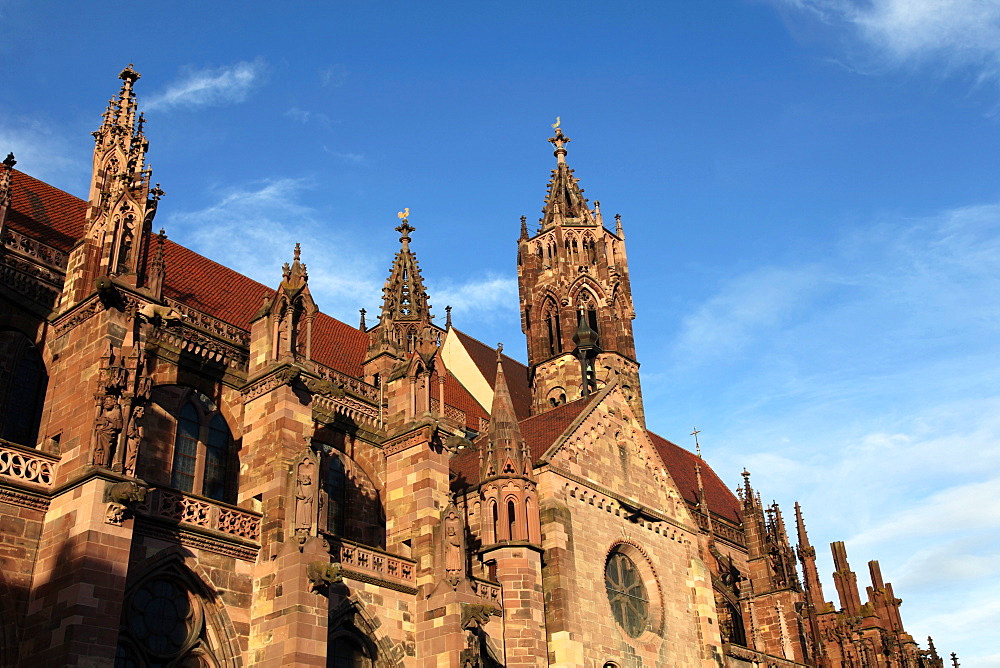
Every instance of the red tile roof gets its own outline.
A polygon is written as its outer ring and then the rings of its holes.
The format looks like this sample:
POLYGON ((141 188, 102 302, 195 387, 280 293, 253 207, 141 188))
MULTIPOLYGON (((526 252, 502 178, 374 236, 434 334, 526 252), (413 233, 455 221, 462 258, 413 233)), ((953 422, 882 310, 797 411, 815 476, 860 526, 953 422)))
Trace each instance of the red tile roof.
POLYGON ((596 399, 598 395, 591 395, 568 403, 522 421, 519 426, 523 437, 530 450, 533 460, 537 461, 555 442, 588 406, 596 399))
MULTIPOLYGON (((521 421, 518 426, 535 462, 541 457, 585 410, 595 397, 583 398, 521 421)), ((652 432, 647 432, 653 444, 683 497, 688 502, 694 504, 699 502, 697 479, 694 465, 700 460, 697 456, 652 432)), ((712 512, 736 524, 740 523, 740 506, 738 500, 706 462, 702 461, 702 481, 705 488, 706 500, 712 512)), ((456 490, 477 485, 480 477, 478 447, 482 447, 482 439, 477 439, 476 447, 460 452, 451 459, 450 466, 454 478, 453 486, 456 490)))
MULTIPOLYGON (((505 355, 501 355, 504 372, 517 418, 522 420, 530 416, 531 396, 527 367, 519 362, 505 355)), ((490 386, 494 388, 496 377, 496 350, 472 337, 454 328, 455 333, 490 386)))
MULTIPOLYGON (((242 329, 249 330, 251 318, 259 311, 264 297, 272 296, 275 290, 238 273, 168 239, 164 247, 166 270, 164 294, 242 329)), ((12 229, 67 252, 84 233, 87 202, 15 170, 12 177, 12 199, 7 221, 12 229)), ((325 314, 317 314, 313 331, 313 357, 317 362, 353 376, 360 376, 368 342, 366 334, 325 314)))
POLYGON ((84 232, 87 203, 80 199, 19 171, 14 170, 11 179, 11 204, 8 211, 7 223, 11 228, 36 240, 52 246, 67 253, 84 232))
POLYGON ((699 503, 697 479, 695 468, 696 463, 700 461, 702 480, 709 509, 714 513, 737 524, 740 523, 740 505, 734 493, 725 485, 708 464, 694 454, 654 433, 647 431, 682 496, 690 503, 699 503))
MULTIPOLYGON (((164 294, 242 329, 249 330, 251 318, 260 310, 265 297, 273 297, 275 290, 167 239, 164 248, 166 275, 164 294)), ((362 363, 367 352, 368 338, 365 333, 320 312, 314 321, 312 355, 317 362, 356 377, 362 376, 362 363)))

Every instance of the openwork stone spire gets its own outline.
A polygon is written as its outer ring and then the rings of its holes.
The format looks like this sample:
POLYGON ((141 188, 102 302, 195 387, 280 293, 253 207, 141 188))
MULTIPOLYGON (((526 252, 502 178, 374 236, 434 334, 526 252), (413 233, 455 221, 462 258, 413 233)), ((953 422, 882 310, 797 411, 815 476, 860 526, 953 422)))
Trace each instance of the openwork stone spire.
POLYGON ((383 297, 382 318, 383 322, 396 321, 430 322, 430 306, 416 257, 410 249, 410 235, 415 229, 408 222, 409 208, 399 214, 402 220, 401 224, 395 230, 400 233, 401 249, 396 255, 388 278, 383 289, 383 297))

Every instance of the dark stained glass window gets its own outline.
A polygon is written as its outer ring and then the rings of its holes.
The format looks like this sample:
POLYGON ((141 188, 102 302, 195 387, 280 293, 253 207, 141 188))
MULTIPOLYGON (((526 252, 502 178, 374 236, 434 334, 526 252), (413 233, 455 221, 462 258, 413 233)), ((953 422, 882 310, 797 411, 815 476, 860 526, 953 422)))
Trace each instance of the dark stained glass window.
POLYGON ((649 601, 641 575, 632 560, 622 552, 614 552, 608 559, 605 572, 606 590, 613 614, 618 623, 630 637, 637 638, 649 627, 649 601))
POLYGON ((198 450, 198 440, 200 425, 197 412, 193 405, 189 403, 182 408, 178 421, 171 481, 171 486, 182 491, 193 492, 198 450))

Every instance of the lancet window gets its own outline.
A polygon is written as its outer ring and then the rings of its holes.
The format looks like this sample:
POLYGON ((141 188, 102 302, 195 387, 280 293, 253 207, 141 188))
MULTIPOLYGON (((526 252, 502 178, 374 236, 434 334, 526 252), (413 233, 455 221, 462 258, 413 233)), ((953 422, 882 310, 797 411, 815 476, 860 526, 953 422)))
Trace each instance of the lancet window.
MULTIPOLYGON (((227 423, 216 405, 206 396, 197 390, 180 386, 159 386, 153 389, 154 415, 149 421, 152 427, 146 431, 155 440, 157 432, 172 431, 172 450, 170 454, 169 485, 181 491, 200 495, 223 502, 233 502, 235 498, 235 471, 236 467, 234 441, 227 423)), ((154 480, 159 463, 144 458, 143 465, 146 475, 154 480)))
POLYGON ((578 310, 585 315, 586 321, 590 328, 600 336, 600 332, 597 305, 596 300, 589 290, 583 289, 580 293, 578 299, 578 310))
POLYGON ((560 318, 558 310, 553 300, 547 299, 543 311, 543 322, 546 347, 550 356, 561 352, 561 335, 560 318))
POLYGON ((47 384, 47 374, 39 351, 29 339, 19 332, 3 331, 0 335, 0 438, 24 445, 34 446, 37 438, 47 384))

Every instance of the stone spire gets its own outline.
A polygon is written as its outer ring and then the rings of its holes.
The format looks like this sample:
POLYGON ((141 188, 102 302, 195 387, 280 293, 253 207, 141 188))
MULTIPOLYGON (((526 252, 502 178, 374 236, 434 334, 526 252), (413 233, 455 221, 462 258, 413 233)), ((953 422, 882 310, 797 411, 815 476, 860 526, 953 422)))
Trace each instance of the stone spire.
POLYGON ((100 127, 94 132, 95 146, 85 232, 85 243, 78 246, 70 256, 61 307, 69 307, 90 293, 97 277, 118 277, 117 281, 141 288, 146 278, 140 274, 144 267, 149 245, 151 224, 160 198, 164 194, 158 185, 151 186, 151 169, 145 161, 149 143, 144 134, 144 119, 138 111, 134 87, 140 76, 130 64, 118 75, 123 83, 118 94, 111 98, 100 127))
POLYGON ((599 226, 594 214, 588 207, 588 201, 583 195, 584 190, 579 186, 579 180, 573 175, 574 170, 570 169, 565 160, 567 151, 564 145, 572 141, 564 135, 561 128, 555 127, 555 135, 547 140, 556 147, 554 154, 557 159, 557 164, 550 179, 544 205, 542 210, 541 231, 545 231, 568 222, 574 225, 599 226))
POLYGON ((389 275, 383 289, 383 300, 381 319, 382 324, 407 322, 425 324, 430 324, 430 306, 415 254, 410 249, 410 235, 415 229, 408 222, 408 208, 404 216, 401 212, 402 222, 395 230, 400 233, 401 249, 395 256, 389 275))
POLYGON ((842 541, 830 543, 835 567, 833 575, 836 588, 838 592, 841 606, 846 613, 854 618, 860 616, 861 606, 856 574, 851 569, 847 560, 846 547, 842 541))
POLYGON ((365 367, 365 377, 372 379, 380 377, 397 362, 412 353, 419 353, 427 359, 433 354, 438 336, 432 321, 431 308, 416 257, 410 247, 411 235, 415 230, 408 222, 409 212, 408 208, 398 214, 402 224, 395 228, 400 234, 401 247, 395 256, 387 279, 383 288, 383 302, 378 322, 369 331, 369 347, 365 367))
POLYGON ((522 477, 531 478, 533 474, 532 465, 526 444, 520 432, 509 389, 506 381, 501 358, 502 344, 497 348, 497 368, 495 386, 486 446, 481 459, 481 479, 485 480, 500 477, 522 477))
POLYGON ((523 331, 527 338, 529 375, 532 383, 532 414, 538 414, 617 382, 639 422, 645 422, 631 320, 635 318, 624 241, 603 226, 599 203, 591 210, 575 176, 565 161, 569 139, 556 122, 555 135, 548 140, 554 145, 557 163, 548 184, 540 227, 531 237, 523 220, 518 241, 518 276, 523 331))

